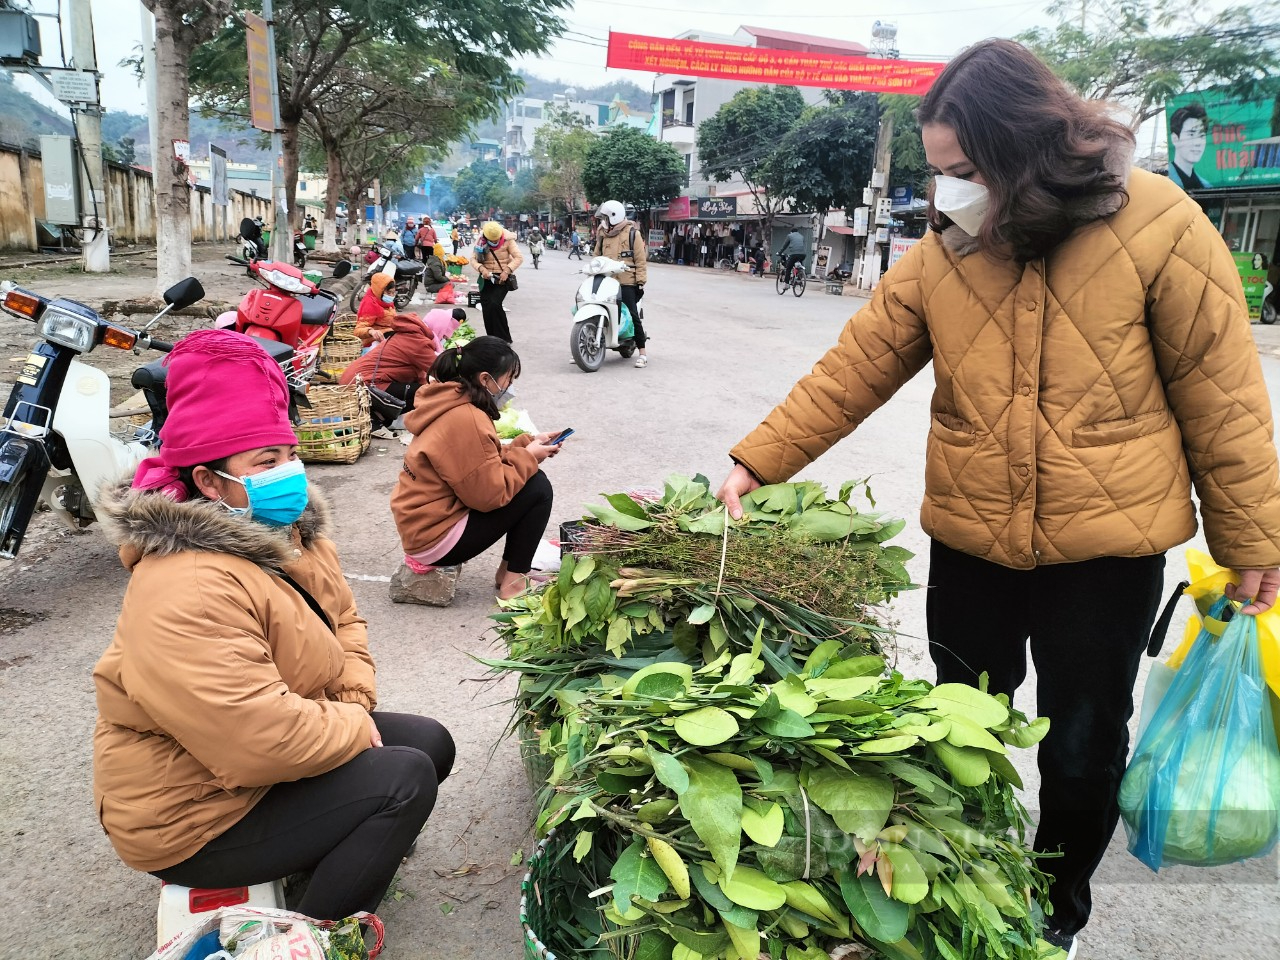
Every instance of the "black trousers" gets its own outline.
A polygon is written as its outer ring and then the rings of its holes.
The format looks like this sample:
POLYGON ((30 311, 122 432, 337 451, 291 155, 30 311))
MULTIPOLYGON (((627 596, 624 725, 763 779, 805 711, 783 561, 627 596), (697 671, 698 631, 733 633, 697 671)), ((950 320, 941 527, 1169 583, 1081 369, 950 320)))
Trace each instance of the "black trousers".
POLYGON ((417 259, 417 249, 416 244, 410 244, 406 245, 402 244, 404 248, 406 259, 412 261, 417 259))
POLYGON ((162 880, 186 886, 209 887, 241 886, 267 882, 298 872, 314 871, 297 911, 318 919, 341 919, 357 911, 375 912, 403 858, 429 817, 436 800, 438 783, 450 775, 456 751, 449 732, 434 719, 410 715, 376 712, 372 714, 385 746, 369 749, 324 775, 273 785, 246 817, 181 864, 153 873, 162 880))
POLYGON ((491 512, 471 511, 462 537, 452 550, 437 562, 438 566, 456 565, 474 559, 505 536, 506 540, 503 556, 509 571, 526 575, 532 568, 533 558, 550 518, 553 501, 552 485, 546 475, 539 469, 507 505, 491 512))
POLYGON ((639 304, 641 296, 636 285, 630 285, 622 284, 620 288, 620 299, 626 306, 633 320, 636 346, 642 349, 646 346, 647 340, 640 315, 639 304))
POLYGON ((575 256, 582 261, 582 247, 581 243, 570 243, 569 248, 568 258, 572 258, 575 256))
POLYGON ((1164 554, 1129 559, 1110 557, 1016 571, 932 542, 927 614, 930 653, 938 672, 938 682, 976 683, 981 672, 989 673, 989 692, 1013 695, 1027 675, 1027 640, 1037 673, 1037 713, 1050 719, 1050 731, 1039 746, 1040 808, 1035 850, 1063 852, 1061 857, 1041 860, 1042 869, 1052 875, 1050 927, 1072 935, 1087 923, 1091 910, 1090 879, 1100 862, 1118 822, 1117 794, 1126 763, 1133 688, 1163 591, 1164 554))
POLYGON ((480 302, 486 335, 495 336, 511 343, 512 339, 507 316, 503 304, 508 291, 506 286, 495 281, 485 280, 480 295, 480 302))

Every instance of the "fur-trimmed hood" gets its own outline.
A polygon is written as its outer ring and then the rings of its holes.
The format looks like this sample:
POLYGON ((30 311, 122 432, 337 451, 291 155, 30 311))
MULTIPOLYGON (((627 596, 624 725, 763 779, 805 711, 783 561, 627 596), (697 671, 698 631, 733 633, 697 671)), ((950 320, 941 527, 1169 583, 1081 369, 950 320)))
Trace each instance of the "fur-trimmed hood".
POLYGON ((122 563, 131 570, 145 556, 166 556, 186 552, 222 553, 244 558, 267 570, 279 571, 295 559, 296 537, 306 549, 319 537, 330 538, 332 526, 329 504, 314 484, 308 487, 308 506, 292 528, 274 528, 228 512, 222 506, 201 498, 178 503, 157 492, 131 489, 129 478, 103 490, 98 499, 96 513, 108 538, 119 546, 122 563))
MULTIPOLYGON (((1104 165, 1107 172, 1116 176, 1127 187, 1132 169, 1135 143, 1117 136, 1113 140, 1107 153, 1104 165)), ((941 240, 948 251, 962 257, 977 252, 980 248, 979 240, 953 224, 941 231, 941 240)), ((1111 216, 1116 213, 1124 206, 1126 199, 1123 194, 1110 194, 1099 199, 1087 223, 1111 216)))

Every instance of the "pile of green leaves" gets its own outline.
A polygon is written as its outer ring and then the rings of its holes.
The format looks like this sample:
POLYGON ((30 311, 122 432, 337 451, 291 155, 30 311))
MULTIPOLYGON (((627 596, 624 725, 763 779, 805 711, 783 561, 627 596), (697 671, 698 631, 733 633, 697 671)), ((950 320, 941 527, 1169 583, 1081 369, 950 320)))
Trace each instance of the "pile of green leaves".
POLYGON ((446 338, 443 344, 443 349, 448 349, 465 346, 477 337, 477 333, 469 322, 463 321, 450 336, 446 338))
POLYGON ((909 554, 883 544, 902 524, 850 507, 851 483, 832 501, 817 484, 781 484, 755 491, 725 544, 724 513, 700 478, 672 478, 654 502, 616 494, 594 513, 555 582, 506 606, 497 618, 509 655, 489 666, 521 675, 515 723, 548 772, 539 792, 538 831, 558 830, 541 897, 551 908, 539 933, 558 955, 636 960, 756 960, 760 953, 788 960, 826 960, 836 944, 854 944, 887 960, 1034 959, 1046 949, 1039 940, 1046 882, 1024 844, 1027 818, 1013 791, 1021 785, 1007 753, 1041 739, 1049 722, 1028 723, 1006 700, 963 685, 933 686, 888 670, 879 648, 892 635, 875 604, 910 585, 902 564, 909 554), (775 576, 805 558, 825 558, 858 585, 841 597, 841 616, 831 615, 805 580, 775 576), (731 561, 750 550, 752 564, 731 561))

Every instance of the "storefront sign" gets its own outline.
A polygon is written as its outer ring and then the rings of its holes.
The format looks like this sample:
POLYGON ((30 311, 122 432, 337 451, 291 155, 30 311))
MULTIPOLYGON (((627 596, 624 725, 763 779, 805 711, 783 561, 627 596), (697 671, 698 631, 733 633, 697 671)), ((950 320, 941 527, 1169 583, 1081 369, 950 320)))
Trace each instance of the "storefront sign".
POLYGON ((1166 112, 1169 147, 1168 178, 1188 190, 1270 184, 1280 184, 1280 138, 1274 119, 1280 111, 1280 97, 1254 101, 1231 100, 1219 91, 1209 90, 1181 95, 1167 102, 1166 112))
POLYGON ((684 196, 671 199, 663 216, 664 220, 685 220, 690 219, 691 213, 691 198, 684 196))
POLYGON ((868 232, 869 207, 856 207, 853 212, 852 227, 854 236, 867 236, 868 232))
POLYGON ((660 229, 652 229, 648 230, 647 245, 650 249, 657 249, 665 246, 666 238, 665 230, 660 229))
POLYGON ((736 197, 703 197, 696 200, 697 208, 693 216, 697 219, 731 219, 737 216, 737 210, 736 197))
POLYGON ((911 206, 913 199, 913 188, 909 185, 904 186, 895 186, 891 187, 890 192, 891 206, 893 210, 905 209, 911 206))
POLYGON ((1241 278, 1250 321, 1258 320, 1261 315, 1267 277, 1268 265, 1266 257, 1262 253, 1236 252, 1233 256, 1241 278))
POLYGON ((674 74, 773 84, 918 95, 926 93, 943 68, 944 63, 885 59, 861 56, 819 54, 610 32, 607 67, 663 74, 674 74))
POLYGON ((890 268, 899 260, 914 246, 920 241, 915 239, 900 237, 894 237, 890 243, 888 264, 890 268))
POLYGON ((261 16, 248 12, 244 15, 248 52, 249 105, 252 127, 271 133, 275 129, 274 112, 274 91, 271 84, 271 61, 275 53, 268 44, 268 24, 261 16))
POLYGON ((820 277, 825 277, 828 272, 832 251, 832 247, 827 245, 822 245, 817 248, 814 271, 816 276, 820 277))

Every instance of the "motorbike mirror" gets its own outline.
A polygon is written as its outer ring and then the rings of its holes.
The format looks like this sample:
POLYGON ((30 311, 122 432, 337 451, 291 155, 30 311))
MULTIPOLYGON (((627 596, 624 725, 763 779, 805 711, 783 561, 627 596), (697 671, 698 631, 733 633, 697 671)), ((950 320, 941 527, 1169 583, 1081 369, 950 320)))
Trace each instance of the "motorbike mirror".
POLYGON ((188 277, 166 290, 163 295, 163 299, 171 308, 180 310, 197 302, 205 296, 205 292, 200 282, 194 277, 188 277))
POLYGON ((336 279, 341 279, 347 276, 352 271, 353 267, 350 261, 344 259, 340 261, 335 265, 332 276, 336 279))

